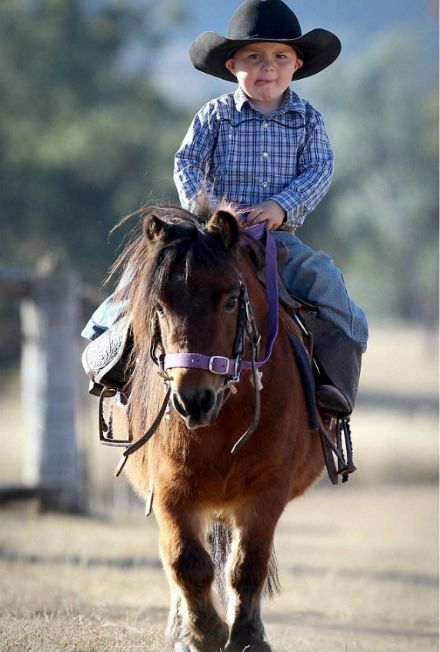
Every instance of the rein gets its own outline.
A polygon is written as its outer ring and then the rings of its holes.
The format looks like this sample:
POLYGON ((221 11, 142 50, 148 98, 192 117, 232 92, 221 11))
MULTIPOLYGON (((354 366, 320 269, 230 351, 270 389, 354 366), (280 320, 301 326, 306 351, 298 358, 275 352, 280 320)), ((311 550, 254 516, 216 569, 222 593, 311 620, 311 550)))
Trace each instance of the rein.
MULTIPOLYGON (((277 266, 275 241, 268 231, 264 222, 245 228, 246 233, 254 240, 263 240, 265 248, 266 292, 268 308, 268 331, 265 354, 262 359, 257 359, 261 337, 258 331, 245 284, 240 282, 239 316, 237 322, 237 332, 234 345, 234 357, 230 358, 223 356, 194 353, 164 353, 156 356, 155 350, 160 338, 157 324, 150 350, 150 354, 154 362, 158 365, 167 390, 159 412, 153 423, 141 438, 126 447, 114 472, 115 476, 119 476, 129 456, 148 442, 158 428, 166 411, 171 393, 170 378, 167 372, 173 368, 197 368, 207 370, 213 373, 226 376, 225 381, 219 390, 237 392, 235 385, 239 382, 241 370, 251 370, 254 389, 254 414, 251 424, 231 449, 231 454, 236 454, 257 428, 259 422, 261 405, 260 393, 261 389, 261 373, 258 369, 270 359, 279 328, 277 266), (251 360, 242 360, 246 338, 249 343, 251 351, 251 360)), ((115 445, 128 445, 118 441, 106 441, 115 445)))

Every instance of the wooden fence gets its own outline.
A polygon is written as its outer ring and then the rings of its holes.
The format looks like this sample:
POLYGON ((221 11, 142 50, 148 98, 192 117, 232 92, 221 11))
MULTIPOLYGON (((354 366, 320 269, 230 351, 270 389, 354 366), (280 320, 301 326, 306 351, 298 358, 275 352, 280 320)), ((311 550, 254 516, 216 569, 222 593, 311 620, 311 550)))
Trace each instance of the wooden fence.
POLYGON ((34 496, 38 498, 43 509, 77 512, 86 511, 85 496, 81 476, 78 442, 75 422, 78 376, 78 334, 80 326, 80 306, 83 299, 78 277, 71 269, 50 257, 41 261, 30 275, 18 270, 0 268, 0 297, 7 297, 20 301, 20 313, 22 340, 21 365, 21 403, 26 423, 22 478, 21 484, 0 487, 0 495, 2 499, 34 496))

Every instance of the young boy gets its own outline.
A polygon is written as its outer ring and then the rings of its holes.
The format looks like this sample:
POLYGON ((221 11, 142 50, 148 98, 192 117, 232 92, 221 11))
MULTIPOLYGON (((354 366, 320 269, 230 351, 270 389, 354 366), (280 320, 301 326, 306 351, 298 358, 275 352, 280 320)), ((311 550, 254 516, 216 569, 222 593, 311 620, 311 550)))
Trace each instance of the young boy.
MULTIPOLYGON (((339 55, 341 47, 338 37, 326 30, 316 29, 303 35, 295 14, 280 0, 246 0, 232 16, 227 38, 211 32, 202 33, 191 46, 190 56, 195 68, 213 76, 240 83, 237 90, 209 102, 196 115, 176 156, 174 177, 182 206, 191 211, 196 210, 201 194, 214 206, 224 199, 248 209, 247 223, 265 222, 287 249, 289 256, 282 273, 284 282, 291 294, 314 305, 318 313, 312 327, 316 354, 323 372, 317 392, 318 403, 331 413, 346 416, 352 412, 358 386, 361 353, 366 349, 368 330, 365 314, 349 299, 342 276, 330 257, 305 245, 294 233, 327 192, 333 173, 333 154, 321 115, 308 103, 289 89, 291 81, 316 74, 332 63, 339 55)), ((109 369, 116 384, 122 380, 115 375, 112 353, 115 333, 107 330, 112 325, 118 338, 117 324, 123 310, 110 296, 97 310, 83 331, 83 336, 96 341, 87 347, 83 356, 83 364, 90 378, 99 384, 109 369)))
POLYGON ((334 414, 349 415, 353 409, 359 378, 361 353, 366 349, 368 330, 365 313, 349 299, 342 276, 330 257, 305 245, 294 233, 326 194, 333 174, 333 154, 321 115, 308 103, 290 90, 290 81, 315 74, 331 64, 339 55, 341 47, 338 37, 326 30, 316 29, 303 35, 295 13, 280 0, 246 0, 233 15, 226 38, 209 31, 199 35, 191 46, 190 56, 194 66, 205 73, 239 84, 238 90, 208 102, 196 115, 176 155, 174 178, 182 206, 194 211, 201 195, 206 196, 214 208, 224 198, 240 207, 249 207, 247 224, 265 221, 275 237, 287 247, 289 257, 282 274, 290 294, 315 305, 318 312, 315 328, 315 349, 326 377, 317 390, 317 403, 334 414))

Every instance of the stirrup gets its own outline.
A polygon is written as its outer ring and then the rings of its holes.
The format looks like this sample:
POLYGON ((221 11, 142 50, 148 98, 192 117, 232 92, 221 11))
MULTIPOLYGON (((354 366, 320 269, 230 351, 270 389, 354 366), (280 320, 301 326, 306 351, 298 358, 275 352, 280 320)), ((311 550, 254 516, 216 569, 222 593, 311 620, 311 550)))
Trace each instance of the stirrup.
POLYGON ((103 387, 99 397, 98 415, 99 431, 99 439, 100 443, 111 446, 117 446, 128 447, 132 442, 131 432, 129 434, 128 439, 116 439, 113 435, 113 426, 111 417, 107 422, 104 415, 104 400, 107 398, 113 398, 123 406, 127 406, 128 400, 124 393, 109 387, 103 387))
POLYGON ((342 483, 347 482, 350 474, 356 471, 357 469, 353 461, 353 450, 349 418, 345 417, 319 414, 318 418, 321 441, 324 458, 328 474, 332 484, 337 485, 339 476, 342 476, 342 483), (335 461, 335 456, 337 461, 337 467, 335 461))

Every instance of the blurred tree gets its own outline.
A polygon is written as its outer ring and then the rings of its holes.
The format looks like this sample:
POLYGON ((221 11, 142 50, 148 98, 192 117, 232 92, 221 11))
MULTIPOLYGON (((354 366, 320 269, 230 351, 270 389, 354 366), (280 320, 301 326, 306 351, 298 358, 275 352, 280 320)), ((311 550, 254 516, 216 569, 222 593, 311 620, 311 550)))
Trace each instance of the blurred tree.
POLYGON ((318 79, 311 81, 310 94, 318 106, 326 106, 326 120, 336 154, 336 172, 331 190, 325 201, 307 221, 300 235, 309 242, 330 252, 346 275, 353 295, 373 317, 402 318, 436 324, 437 312, 438 175, 438 99, 429 56, 421 43, 417 43, 413 35, 387 33, 374 42, 369 50, 351 63, 340 64, 318 79))
MULTIPOLYGON (((114 246, 108 246, 107 233, 117 219, 149 198, 175 198, 172 182, 172 159, 187 119, 156 92, 149 79, 148 65, 154 65, 166 27, 166 4, 159 8, 155 3, 103 0, 92 10, 84 0, 3 0, 0 4, 0 171, 2 182, 0 193, 0 260, 29 265, 50 249, 76 265, 87 279, 100 280, 115 256, 114 246), (142 49, 145 66, 143 70, 129 66, 129 52, 142 49)), ((182 14, 175 3, 169 6, 168 15, 182 21, 182 14)))

